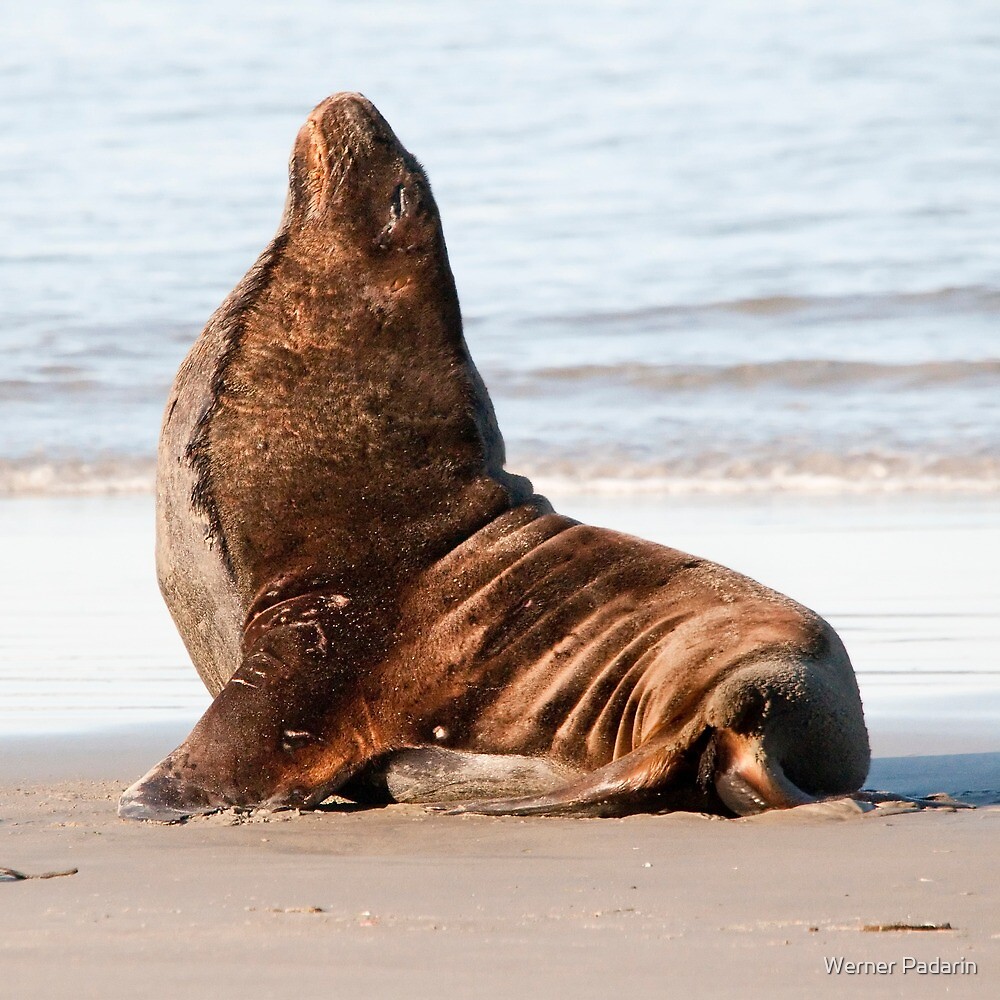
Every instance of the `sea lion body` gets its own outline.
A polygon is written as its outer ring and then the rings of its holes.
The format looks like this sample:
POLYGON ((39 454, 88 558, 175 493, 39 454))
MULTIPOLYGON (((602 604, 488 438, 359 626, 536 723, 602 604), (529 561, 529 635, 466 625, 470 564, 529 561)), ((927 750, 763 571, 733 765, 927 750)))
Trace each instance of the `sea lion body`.
POLYGON ((676 807, 745 811, 855 790, 868 772, 868 746, 856 681, 840 640, 818 615, 740 575, 681 552, 563 518, 521 478, 505 472, 502 440, 485 387, 469 357, 438 214, 425 175, 372 105, 357 95, 339 95, 316 107, 295 141, 285 217, 274 241, 214 316, 178 374, 164 420, 158 476, 158 564, 161 588, 198 671, 216 699, 184 743, 123 795, 120 813, 133 818, 171 819, 228 805, 313 805, 334 792, 427 800, 504 797, 472 808, 502 812, 613 812, 676 807))

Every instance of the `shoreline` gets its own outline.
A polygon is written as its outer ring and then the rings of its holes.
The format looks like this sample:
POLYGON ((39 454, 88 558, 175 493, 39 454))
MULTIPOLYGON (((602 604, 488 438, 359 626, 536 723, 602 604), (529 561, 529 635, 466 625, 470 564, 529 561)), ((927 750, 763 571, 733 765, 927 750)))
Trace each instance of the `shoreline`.
MULTIPOLYGON (((177 722, 168 724, 116 727, 85 733, 37 734, 25 736, 0 736, 0 788, 28 787, 77 781, 118 783, 121 791, 171 751, 187 736, 191 726, 177 722)), ((874 755, 865 788, 909 796, 922 797, 940 793, 976 805, 1000 805, 1000 751, 952 751, 874 755)))
MULTIPOLYGON (((871 498, 774 496, 734 498, 604 497, 566 493, 551 496, 555 508, 581 520, 645 537, 722 563, 800 601, 826 617, 843 637, 857 672, 876 756, 1000 752, 1000 585, 987 554, 1000 549, 1000 500, 966 497, 871 498)), ((152 497, 59 498, 0 500, 0 538, 9 570, 0 583, 0 602, 7 612, 0 626, 0 735, 94 733, 123 724, 191 727, 209 702, 157 591, 153 561, 152 497)))

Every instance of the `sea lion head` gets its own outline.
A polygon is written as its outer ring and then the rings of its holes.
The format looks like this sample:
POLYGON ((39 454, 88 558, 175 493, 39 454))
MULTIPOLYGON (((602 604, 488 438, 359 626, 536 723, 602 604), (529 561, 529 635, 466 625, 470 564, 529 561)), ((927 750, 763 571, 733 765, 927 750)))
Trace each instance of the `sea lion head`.
POLYGON ((297 135, 289 166, 289 198, 285 219, 290 226, 321 240, 328 239, 340 252, 350 247, 373 254, 434 252, 444 247, 438 211, 425 172, 417 160, 404 147, 374 105, 359 93, 338 93, 324 100, 312 111, 297 135))
MULTIPOLYGON (((385 365, 387 339, 393 338, 411 370, 411 385, 424 385, 419 400, 405 395, 406 421, 414 423, 413 407, 419 405, 450 412, 449 460, 454 459, 457 440, 475 440, 475 470, 485 469, 492 481, 488 488, 490 510, 497 514, 495 485, 502 486, 505 506, 526 500, 533 493, 529 480, 506 473, 504 447, 490 397, 465 345, 460 308, 439 212, 424 168, 403 145, 375 106, 361 94, 347 92, 331 95, 314 108, 296 135, 289 166, 289 191, 282 227, 289 257, 298 260, 302 281, 312 294, 327 293, 328 303, 307 310, 318 330, 350 329, 363 367, 373 355, 385 365)), ((442 426, 440 412, 429 416, 427 425, 442 426)))

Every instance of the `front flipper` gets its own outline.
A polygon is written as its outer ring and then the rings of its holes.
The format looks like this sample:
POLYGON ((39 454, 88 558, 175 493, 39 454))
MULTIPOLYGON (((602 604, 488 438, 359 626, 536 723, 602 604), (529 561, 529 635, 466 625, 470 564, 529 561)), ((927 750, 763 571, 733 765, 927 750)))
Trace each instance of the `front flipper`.
POLYGON ((170 822, 228 807, 309 807, 323 800, 381 751, 361 687, 364 674, 357 664, 371 661, 378 652, 364 620, 346 613, 347 600, 310 595, 284 603, 260 615, 247 631, 246 650, 241 665, 182 744, 121 796, 118 812, 123 818, 170 822))
POLYGON ((471 753, 432 746, 424 746, 395 751, 362 772, 338 790, 338 794, 365 803, 432 803, 455 802, 471 799, 491 799, 541 794, 564 786, 576 773, 547 759, 525 756, 471 753))
POLYGON ((180 822, 192 816, 214 812, 230 805, 218 792, 211 790, 189 777, 181 755, 185 753, 186 741, 125 791, 119 799, 117 811, 121 819, 173 823, 180 822))
POLYGON ((761 734, 747 735, 728 729, 717 731, 713 740, 715 790, 724 804, 738 816, 746 816, 772 809, 783 809, 817 802, 818 798, 802 790, 788 778, 779 762, 766 752, 765 741, 761 734))

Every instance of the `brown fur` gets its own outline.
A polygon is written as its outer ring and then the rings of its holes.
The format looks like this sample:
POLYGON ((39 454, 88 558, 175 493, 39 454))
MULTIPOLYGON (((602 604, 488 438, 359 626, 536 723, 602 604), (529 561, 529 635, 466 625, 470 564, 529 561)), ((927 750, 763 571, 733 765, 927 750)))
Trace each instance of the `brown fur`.
MULTIPOLYGON (((199 672, 216 699, 185 742, 122 797, 122 815, 164 819, 227 805, 307 805, 386 773, 407 748, 446 748, 459 754, 406 756, 407 775, 428 767, 424 798, 442 798, 437 768, 475 773, 482 755, 511 758, 507 779, 484 784, 510 794, 511 775, 536 774, 521 789, 531 796, 500 811, 625 810, 682 804, 723 809, 712 785, 716 732, 756 734, 777 769, 810 794, 852 791, 864 780, 869 753, 857 688, 848 658, 833 631, 813 613, 733 572, 680 552, 561 518, 523 479, 504 472, 503 445, 488 395, 468 354, 438 213, 424 173, 371 104, 357 95, 336 95, 315 108, 295 141, 287 210, 276 238, 211 320, 178 374, 164 420, 158 480, 158 565, 162 590, 199 672)), ((737 759, 727 774, 751 774, 737 759)))

